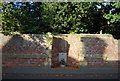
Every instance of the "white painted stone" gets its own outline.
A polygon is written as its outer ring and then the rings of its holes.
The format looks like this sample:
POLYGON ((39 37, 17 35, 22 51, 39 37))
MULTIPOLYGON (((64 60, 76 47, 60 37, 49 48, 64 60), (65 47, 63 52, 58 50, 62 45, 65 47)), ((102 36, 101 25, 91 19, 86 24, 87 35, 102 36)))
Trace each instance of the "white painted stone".
POLYGON ((64 59, 66 63, 67 61, 67 53, 59 53, 59 62, 63 59, 64 59))

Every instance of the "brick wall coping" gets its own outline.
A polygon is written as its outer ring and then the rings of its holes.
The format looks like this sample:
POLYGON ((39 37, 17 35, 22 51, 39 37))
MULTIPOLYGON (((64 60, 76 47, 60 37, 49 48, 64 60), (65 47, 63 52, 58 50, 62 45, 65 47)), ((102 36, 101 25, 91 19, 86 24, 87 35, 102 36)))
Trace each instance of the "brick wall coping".
POLYGON ((56 34, 58 35, 54 35, 54 37, 63 37, 61 36, 65 37, 63 36, 69 37, 67 36, 73 37, 77 37, 75 36, 82 37, 92 37, 105 38, 113 38, 113 36, 109 34, 56 34))
MULTIPOLYGON (((114 37, 110 34, 86 34, 82 33, 80 34, 59 34, 53 35, 54 37, 63 36, 78 36, 83 37, 81 36, 88 37, 92 37, 90 36, 95 37, 104 38, 105 37, 109 37, 113 38, 114 37)), ((32 36, 36 35, 37 37, 37 35, 44 36, 44 34, 18 34, 24 37, 26 35, 32 35, 32 36)), ((0 33, 0 36, 4 36, 4 35, 0 33)), ((10 37, 12 36, 11 34, 10 37)))

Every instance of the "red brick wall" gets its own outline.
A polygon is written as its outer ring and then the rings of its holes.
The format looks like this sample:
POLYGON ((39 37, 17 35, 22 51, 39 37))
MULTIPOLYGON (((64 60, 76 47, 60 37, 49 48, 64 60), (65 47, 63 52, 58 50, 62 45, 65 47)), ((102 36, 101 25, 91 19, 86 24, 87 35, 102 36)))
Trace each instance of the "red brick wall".
MULTIPOLYGON (((52 62, 52 66, 57 66, 59 65, 58 60, 58 54, 62 52, 68 53, 67 54, 67 65, 70 66, 80 67, 83 66, 95 67, 104 66, 117 67, 118 55, 118 44, 119 46, 118 40, 116 40, 110 35, 92 34, 64 34, 60 35, 55 35, 53 39, 52 46, 52 50, 48 50, 52 52, 52 56, 51 58, 52 62)), ((2 60, 3 66, 39 66, 46 67, 47 64, 51 63, 51 61, 48 61, 48 59, 47 55, 49 55, 51 54, 46 51, 46 40, 43 35, 33 34, 25 34, 21 35, 7 36, 0 35, 2 42, 0 45, 0 49, 2 50, 3 57, 2 60), (33 55, 37 54, 42 56, 41 57, 31 58, 25 58, 27 57, 22 58, 10 58, 3 56, 6 55, 11 55, 14 57, 14 55, 24 55, 26 54, 33 55), (43 57, 42 55, 43 55, 47 57, 43 57)))
POLYGON ((111 35, 107 35, 93 34, 72 34, 74 35, 63 34, 62 36, 60 35, 54 36, 57 37, 52 40, 56 40, 53 43, 53 54, 52 52, 53 56, 52 58, 53 62, 52 60, 53 65, 59 65, 58 60, 58 54, 62 51, 59 51, 60 45, 64 47, 65 44, 63 43, 58 42, 56 39, 61 38, 61 40, 67 41, 67 42, 69 46, 68 50, 63 52, 67 52, 68 55, 67 60, 68 58, 67 63, 67 65, 70 66, 78 66, 76 67, 83 66, 95 67, 102 66, 108 66, 117 67, 118 55, 118 41, 114 39, 111 35), (56 46, 54 46, 55 43, 56 46))
POLYGON ((38 58, 40 59, 34 58, 3 58, 3 66, 40 66, 44 67, 45 58, 38 58))
POLYGON ((54 37, 53 39, 52 50, 52 65, 54 66, 58 66, 59 65, 58 60, 59 56, 58 58, 59 53, 63 52, 68 54, 69 44, 68 45, 67 41, 63 40, 64 39, 54 37), (66 44, 66 45, 65 46, 65 44, 66 44))
POLYGON ((13 56, 17 54, 24 55, 24 54, 28 54, 35 55, 33 54, 43 55, 47 55, 46 48, 46 40, 43 35, 33 34, 26 34, 24 35, 20 35, 6 36, 2 36, 2 45, 0 46, 2 50, 3 58, 2 57, 3 66, 45 66, 45 63, 47 59, 47 57, 45 58, 25 58, 27 57, 19 58, 20 57, 16 58, 12 58, 6 57, 3 55, 7 55, 5 54, 13 56))

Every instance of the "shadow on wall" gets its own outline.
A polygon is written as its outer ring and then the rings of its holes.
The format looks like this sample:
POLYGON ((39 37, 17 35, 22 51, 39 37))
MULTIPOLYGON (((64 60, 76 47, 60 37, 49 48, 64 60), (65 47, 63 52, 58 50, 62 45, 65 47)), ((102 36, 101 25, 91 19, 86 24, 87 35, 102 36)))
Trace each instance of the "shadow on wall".
POLYGON ((84 58, 87 63, 87 66, 103 66, 104 64, 104 57, 105 49, 107 46, 107 45, 104 40, 101 39, 96 37, 82 37, 81 40, 83 42, 84 46, 83 45, 84 49, 84 55, 85 53, 84 58))
MULTIPOLYGON (((68 53, 70 44, 67 44, 69 43, 65 40, 61 38, 53 37, 52 50, 52 67, 57 66, 59 66, 60 62, 59 64, 59 53, 67 53, 67 55, 68 57, 68 53)), ((66 57, 66 58, 67 58, 67 57, 66 57)))
MULTIPOLYGON (((107 47, 109 43, 107 43, 103 40, 99 38, 95 37, 82 37, 81 40, 83 42, 84 46, 83 45, 84 49, 84 61, 86 62, 86 66, 89 67, 111 67, 109 66, 114 67, 118 67, 118 61, 113 61, 115 60, 109 61, 111 60, 107 61, 105 56, 104 58, 104 55, 109 55, 105 53, 107 52, 105 52, 106 50, 113 53, 114 49, 113 51, 113 49, 110 50, 105 48, 107 47)), ((109 41, 111 41, 110 39, 109 41)), ((115 54, 111 54, 113 55, 115 54)))
MULTIPOLYGON (((98 38, 90 37, 82 37, 81 40, 83 41, 84 45, 84 62, 87 62, 87 66, 92 66, 92 65, 94 66, 102 64, 101 65, 104 63, 103 55, 105 51, 105 46, 106 46, 108 45, 104 42, 105 41, 98 38)), ((71 58, 73 57, 69 55, 68 57, 70 44, 68 44, 68 42, 62 38, 53 37, 55 38, 53 38, 52 53, 52 65, 54 66, 58 66, 60 65, 58 60, 59 58, 59 53, 67 53, 67 66, 78 67, 79 67, 79 61, 77 59, 71 58)), ((73 48, 72 50, 74 50, 73 48)))
MULTIPOLYGON (((2 58, 3 66, 49 66, 50 64, 47 57, 48 53, 46 53, 46 48, 46 44, 45 46, 46 41, 43 36, 44 35, 34 34, 28 34, 27 36, 15 35, 12 37, 7 42, 4 38, 4 41, 3 39, 4 45, 2 48, 3 60, 2 58), (20 55, 26 55, 24 54, 34 55, 36 54, 40 56, 39 59, 36 55, 37 58, 25 58, 27 57, 21 58, 7 58, 3 56, 6 55, 17 55, 15 54, 20 55)), ((71 48, 73 44, 69 44, 67 40, 66 40, 62 38, 53 37, 52 50, 52 62, 52 66, 59 66, 59 62, 58 59, 59 53, 67 53, 67 66, 77 67, 82 66, 81 63, 88 63, 84 66, 97 67, 106 65, 115 66, 113 65, 117 63, 116 62, 117 61, 108 61, 104 60, 104 55, 107 47, 109 43, 107 43, 103 40, 99 38, 95 37, 82 37, 81 40, 83 42, 84 60, 85 61, 80 61, 77 59, 70 57, 71 53, 70 55, 70 50, 72 50, 73 52, 74 48, 72 49, 70 49, 70 46, 71 48)), ((76 40, 80 41, 79 39, 75 39, 76 40)), ((47 49, 47 50, 51 51, 50 49, 47 49)), ((71 38, 69 41, 72 40, 71 38)), ((77 52, 73 53, 76 54, 77 52)), ((73 43, 75 42, 70 42, 73 43)))
MULTIPOLYGON (((60 58, 59 55, 61 53, 66 53, 67 54, 66 59, 67 57, 67 61, 65 65, 67 66, 65 67, 72 68, 70 67, 75 68, 79 68, 79 61, 76 59, 72 57, 71 58, 70 51, 70 45, 71 45, 73 44, 69 44, 68 41, 69 40, 66 40, 63 38, 54 37, 53 39, 52 52, 52 67, 60 67, 59 58, 60 58)), ((75 49, 71 50, 71 51, 75 51, 73 50, 75 49)), ((65 58, 65 57, 64 56, 64 58, 65 58)))
POLYGON ((12 36, 10 40, 9 38, 7 42, 4 38, 3 40, 4 46, 2 47, 2 51, 3 57, 2 62, 3 66, 46 66, 45 64, 47 59, 46 57, 42 57, 43 56, 44 56, 48 55, 46 53, 46 47, 45 42, 46 44, 45 38, 44 40, 43 35, 35 34, 26 34, 26 36, 16 35, 12 36), (35 55, 33 54, 41 55, 41 57, 38 57, 40 58, 35 57, 31 58, 25 57, 22 58, 16 57, 13 56, 17 54, 18 55, 26 55, 24 54, 31 55, 35 55), (12 58, 6 57, 4 57, 9 55, 11 55, 12 58))
MULTIPOLYGON (((83 53, 81 51, 80 54, 82 54, 82 56, 78 54, 80 53, 78 52, 80 51, 76 51, 77 49, 75 49, 72 43, 76 43, 75 45, 77 46, 78 43, 78 46, 82 43, 78 42, 79 40, 80 42, 79 38, 72 39, 72 38, 65 40, 63 38, 55 37, 53 38, 52 53, 52 65, 53 67, 57 67, 60 66, 59 59, 58 61, 59 57, 59 53, 67 53, 67 64, 65 65, 72 67, 79 67, 77 68, 82 67, 117 67, 117 63, 118 64, 116 60, 106 60, 105 54, 106 55, 108 55, 110 57, 112 55, 113 58, 114 54, 111 54, 114 53, 114 50, 112 49, 106 49, 108 46, 108 48, 112 45, 114 46, 115 44, 111 41, 113 40, 105 39, 106 40, 96 37, 81 37, 81 42, 83 42, 83 46, 82 46, 83 48, 82 49, 83 53), (73 58, 73 56, 78 56, 75 58, 73 58), (79 57, 83 59, 84 60, 80 60, 79 57), (70 42, 71 40, 75 42, 70 42), (77 52, 73 52, 75 53, 72 52, 75 51, 77 52), (110 52, 112 53, 110 54, 109 54, 110 52), (107 43, 105 42, 108 41, 107 43), (68 42, 69 40, 69 44, 68 42)), ((81 49, 78 48, 78 49, 79 50, 81 49)))

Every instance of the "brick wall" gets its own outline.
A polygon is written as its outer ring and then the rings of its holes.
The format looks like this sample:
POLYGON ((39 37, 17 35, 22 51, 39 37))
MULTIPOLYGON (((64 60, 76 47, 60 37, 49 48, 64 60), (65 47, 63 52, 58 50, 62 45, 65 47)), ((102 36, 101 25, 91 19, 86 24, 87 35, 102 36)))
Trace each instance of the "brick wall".
MULTIPOLYGON (((60 38, 64 40, 63 42, 66 41, 67 41, 67 42, 69 46, 68 50, 63 52, 66 52, 68 54, 67 61, 67 65, 70 66, 74 66, 79 67, 84 66, 95 67, 106 66, 117 67, 118 63, 119 62, 117 62, 119 58, 118 57, 118 40, 115 39, 111 36, 113 35, 109 35, 93 34, 63 34, 61 35, 56 35, 54 39, 53 40, 56 38, 60 38)), ((57 63, 58 58, 58 54, 61 52, 58 47, 55 47, 53 45, 53 51, 52 64, 55 65, 59 65, 58 61, 57 63)), ((55 45, 58 46, 60 45, 58 44, 64 44, 62 45, 64 48, 65 43, 62 43, 54 41, 53 43, 57 44, 55 45)))
POLYGON ((118 57, 120 60, 120 40, 118 40, 118 57))
POLYGON ((117 40, 112 37, 112 35, 93 34, 64 34, 54 35, 53 39, 52 41, 47 39, 46 36, 37 34, 25 34, 21 35, 5 36, 2 34, 0 34, 0 38, 2 41, 2 43, 0 43, 0 48, 2 51, 2 62, 3 66, 31 66, 50 67, 52 63, 52 66, 59 66, 58 57, 59 59, 58 54, 62 52, 68 53, 67 54, 67 65, 70 66, 80 67, 82 66, 95 67, 106 66, 117 67, 117 62, 119 58, 120 52, 118 49, 120 45, 120 41, 117 40), (49 44, 50 46, 47 45, 49 44))
POLYGON ((49 66, 49 60, 48 62, 49 58, 48 60, 49 54, 49 49, 47 49, 47 41, 45 37, 46 36, 35 34, 29 34, 17 35, 9 36, 5 36, 1 34, 2 46, 1 44, 0 49, 2 49, 2 62, 3 66, 39 66, 43 67, 45 66, 49 66))

